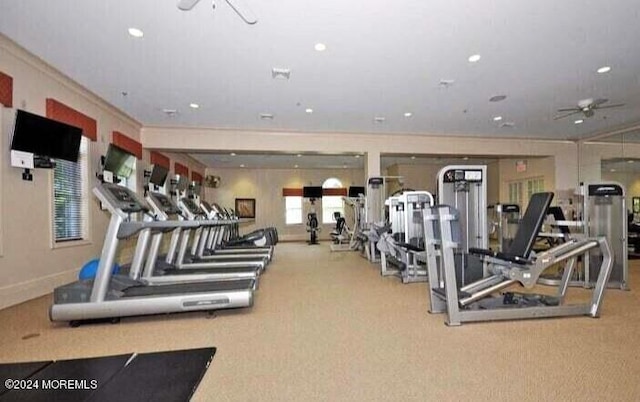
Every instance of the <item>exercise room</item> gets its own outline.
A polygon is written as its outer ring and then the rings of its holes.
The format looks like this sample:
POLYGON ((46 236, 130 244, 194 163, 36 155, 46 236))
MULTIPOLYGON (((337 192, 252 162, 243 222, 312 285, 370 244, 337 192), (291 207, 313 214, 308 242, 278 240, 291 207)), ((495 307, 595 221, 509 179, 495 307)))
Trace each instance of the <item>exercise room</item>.
POLYGON ((142 0, 125 4, 89 1, 6 0, 0 6, 0 386, 0 401, 92 400, 221 401, 640 400, 638 291, 640 280, 640 3, 628 0, 589 4, 580 1, 521 3, 493 1, 314 2, 237 0, 142 0))

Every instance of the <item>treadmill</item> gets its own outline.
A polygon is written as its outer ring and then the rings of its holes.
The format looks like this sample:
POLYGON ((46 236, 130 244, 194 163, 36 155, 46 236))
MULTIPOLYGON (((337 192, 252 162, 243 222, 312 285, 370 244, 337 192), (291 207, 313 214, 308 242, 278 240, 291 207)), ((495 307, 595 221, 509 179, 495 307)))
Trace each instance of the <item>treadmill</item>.
MULTIPOLYGON (((230 268, 221 267, 215 268, 181 269, 163 259, 159 258, 160 247, 165 233, 159 232, 151 234, 150 229, 140 235, 139 243, 141 251, 136 251, 130 275, 135 278, 140 278, 149 283, 184 282, 238 279, 255 279, 256 289, 261 268, 257 266, 234 267, 230 268), (149 238, 151 238, 151 244, 147 253, 142 251, 146 249, 149 238), (137 257, 141 255, 145 255, 146 260, 137 257)), ((168 196, 157 192, 148 192, 146 199, 157 221, 170 221, 173 217, 180 216, 180 210, 171 200, 168 196)), ((171 230, 171 244, 175 244, 185 227, 177 227, 171 230)), ((200 224, 196 221, 184 221, 192 223, 187 228, 198 228, 200 224)))
MULTIPOLYGON (((185 217, 189 220, 198 222, 199 226, 196 230, 190 229, 183 230, 177 255, 173 261, 174 254, 167 255, 167 262, 175 264, 176 267, 185 269, 221 266, 232 267, 245 266, 249 265, 254 266, 259 266, 263 271, 268 262, 268 257, 264 255, 240 255, 236 254, 204 256, 203 252, 206 241, 208 231, 213 227, 227 223, 224 221, 206 219, 206 215, 197 205, 193 199, 186 197, 181 197, 178 202, 178 206, 185 217), (188 255, 188 250, 191 232, 194 232, 193 239, 190 250, 190 255, 188 255)), ((174 249, 170 248, 170 254, 174 249)))
POLYGON ((143 315, 249 307, 253 305, 254 281, 250 279, 231 281, 191 283, 177 283, 162 285, 150 285, 123 275, 112 275, 112 269, 120 240, 129 238, 139 233, 144 229, 161 230, 178 227, 193 227, 193 222, 134 221, 130 220, 131 214, 148 213, 148 208, 131 190, 111 183, 102 183, 94 188, 93 192, 111 214, 95 279, 79 281, 54 289, 54 302, 49 311, 51 321, 69 321, 73 326, 84 320, 107 319, 117 319, 121 317, 143 315))
POLYGON ((229 248, 227 249, 219 247, 225 235, 225 231, 229 226, 238 224, 238 219, 224 219, 219 211, 217 206, 213 206, 204 200, 200 200, 200 208, 209 220, 217 220, 221 222, 220 225, 212 227, 205 242, 205 247, 203 251, 198 250, 198 255, 204 253, 209 255, 248 254, 264 256, 271 260, 273 252, 273 246, 257 246, 229 248))
POLYGON ((222 246, 222 243, 229 240, 230 229, 239 224, 242 220, 237 218, 233 218, 216 203, 212 205, 205 201, 200 201, 200 207, 210 219, 225 219, 228 223, 219 227, 214 236, 208 241, 207 246, 208 250, 212 253, 221 254, 246 253, 267 253, 270 260, 273 256, 273 245, 263 246, 222 246))

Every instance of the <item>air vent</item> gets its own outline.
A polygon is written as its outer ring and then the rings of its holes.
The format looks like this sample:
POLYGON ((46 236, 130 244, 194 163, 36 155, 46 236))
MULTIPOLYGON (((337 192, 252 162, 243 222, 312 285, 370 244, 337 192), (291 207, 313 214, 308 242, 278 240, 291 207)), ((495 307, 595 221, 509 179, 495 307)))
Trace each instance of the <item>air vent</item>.
POLYGON ((383 123, 387 120, 386 119, 385 117, 377 116, 379 117, 375 117, 374 120, 377 123, 383 123))
POLYGON ((162 112, 166 114, 168 116, 172 117, 178 114, 178 110, 176 109, 162 109, 162 112))
POLYGON ((272 120, 274 119, 274 115, 270 113, 261 113, 260 116, 261 119, 264 120, 272 120))
POLYGON ((493 96, 488 100, 491 102, 499 102, 504 100, 508 97, 505 95, 495 95, 497 96, 493 96))
POLYGON ((288 80, 290 77, 291 71, 290 69, 282 68, 273 68, 272 71, 272 78, 275 79, 279 78, 288 80))
POLYGON ((512 128, 516 125, 515 124, 514 122, 503 122, 505 123, 501 123, 500 126, 502 128, 512 128))
POLYGON ((438 85, 441 88, 447 89, 453 85, 455 81, 452 79, 441 79, 438 85))

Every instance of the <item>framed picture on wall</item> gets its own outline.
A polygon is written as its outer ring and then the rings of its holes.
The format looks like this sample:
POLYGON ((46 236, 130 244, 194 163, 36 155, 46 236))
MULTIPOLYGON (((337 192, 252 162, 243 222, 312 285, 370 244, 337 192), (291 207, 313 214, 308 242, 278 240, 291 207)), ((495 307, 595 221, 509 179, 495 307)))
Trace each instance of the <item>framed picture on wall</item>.
POLYGON ((235 210, 238 218, 255 218, 255 199, 245 198, 235 198, 235 210))
POLYGON ((632 209, 633 213, 640 213, 640 197, 632 197, 632 209))

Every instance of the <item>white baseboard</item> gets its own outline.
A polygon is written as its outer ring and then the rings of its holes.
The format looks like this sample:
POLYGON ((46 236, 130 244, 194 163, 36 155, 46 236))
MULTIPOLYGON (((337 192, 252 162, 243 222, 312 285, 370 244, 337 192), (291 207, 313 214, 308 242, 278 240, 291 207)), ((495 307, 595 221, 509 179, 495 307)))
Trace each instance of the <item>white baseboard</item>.
POLYGON ((78 271, 75 269, 55 274, 29 281, 23 282, 0 288, 0 310, 44 295, 52 292, 54 288, 77 280, 78 275, 78 271))

